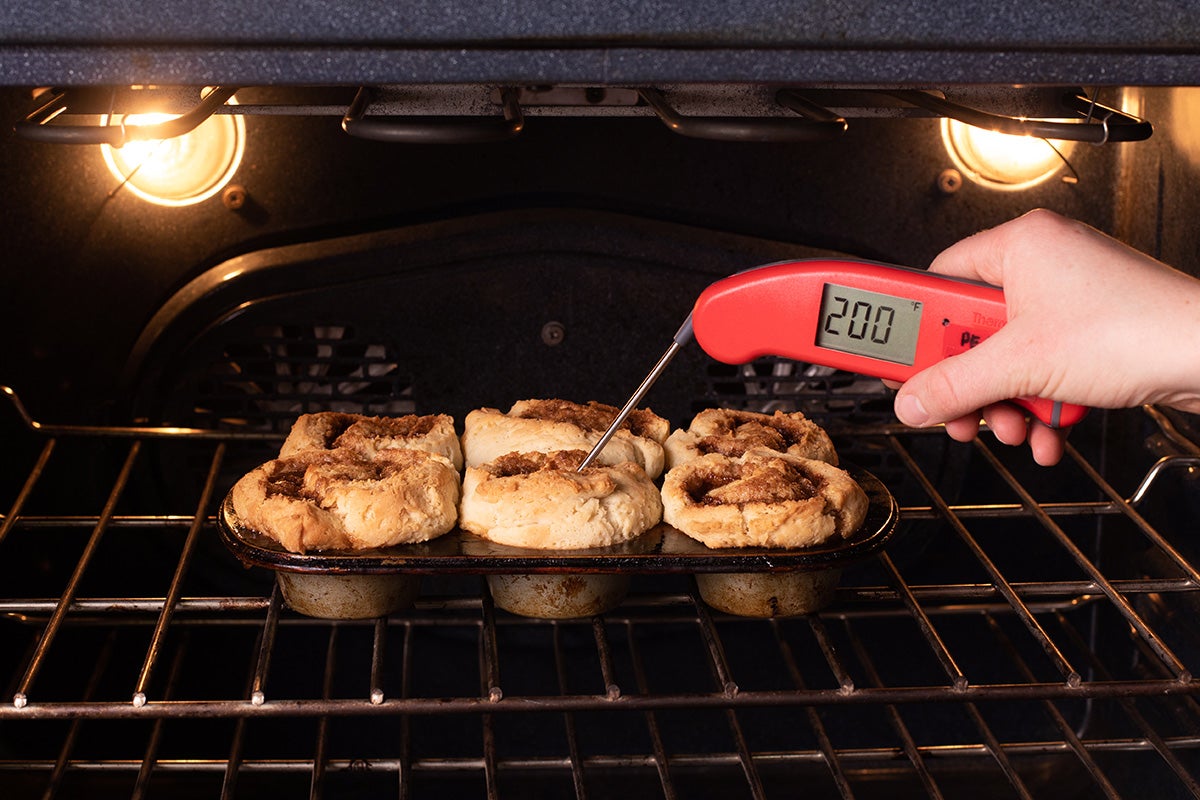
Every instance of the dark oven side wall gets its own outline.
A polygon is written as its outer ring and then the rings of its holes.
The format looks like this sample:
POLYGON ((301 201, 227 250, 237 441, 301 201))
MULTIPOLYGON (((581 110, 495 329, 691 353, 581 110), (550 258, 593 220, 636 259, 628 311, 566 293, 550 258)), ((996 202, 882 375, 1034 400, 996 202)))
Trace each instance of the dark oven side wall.
POLYGON ((1136 90, 1130 94, 1140 102, 1143 116, 1155 122, 1155 135, 1141 146, 1120 145, 1119 166, 1111 192, 1113 204, 1113 234, 1133 246, 1193 275, 1200 275, 1200 227, 1195 224, 1200 208, 1200 93, 1191 87, 1155 87, 1136 90))

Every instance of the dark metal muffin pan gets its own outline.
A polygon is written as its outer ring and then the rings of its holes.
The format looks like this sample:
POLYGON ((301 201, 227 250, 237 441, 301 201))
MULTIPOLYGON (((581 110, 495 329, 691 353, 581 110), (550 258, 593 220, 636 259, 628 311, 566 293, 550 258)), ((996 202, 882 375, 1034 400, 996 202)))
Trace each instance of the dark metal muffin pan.
POLYGON ((663 523, 634 540, 610 547, 578 550, 536 550, 499 545, 457 529, 430 542, 364 551, 288 552, 272 539, 242 526, 227 496, 217 516, 222 540, 243 563, 275 571, 286 601, 293 609, 311 616, 347 619, 380 616, 403 609, 415 600, 418 576, 444 574, 486 574, 499 607, 528 616, 567 617, 599 614, 621 602, 629 574, 694 573, 706 603, 726 612, 747 616, 786 616, 814 611, 828 603, 842 569, 879 551, 894 533, 899 509, 891 493, 874 475, 853 465, 842 465, 868 494, 869 508, 861 529, 851 538, 804 549, 709 548, 663 523), (540 582, 527 576, 546 576, 540 582))

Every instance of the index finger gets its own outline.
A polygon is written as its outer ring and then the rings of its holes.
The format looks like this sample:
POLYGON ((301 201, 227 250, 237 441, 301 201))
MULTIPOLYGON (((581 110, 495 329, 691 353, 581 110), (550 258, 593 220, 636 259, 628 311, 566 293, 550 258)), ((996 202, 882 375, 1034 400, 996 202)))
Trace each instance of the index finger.
POLYGON ((957 242, 940 253, 930 264, 930 271, 955 277, 981 281, 994 285, 1003 285, 1003 243, 1008 227, 1020 222, 1021 218, 1004 223, 994 228, 983 230, 957 242))
POLYGON ((1012 249, 1024 241, 1052 241, 1061 234, 1061 227, 1069 223, 1066 219, 1050 211, 1039 209, 968 237, 950 246, 935 258, 930 266, 930 271, 951 276, 981 281, 1003 287, 1005 268, 1012 249))

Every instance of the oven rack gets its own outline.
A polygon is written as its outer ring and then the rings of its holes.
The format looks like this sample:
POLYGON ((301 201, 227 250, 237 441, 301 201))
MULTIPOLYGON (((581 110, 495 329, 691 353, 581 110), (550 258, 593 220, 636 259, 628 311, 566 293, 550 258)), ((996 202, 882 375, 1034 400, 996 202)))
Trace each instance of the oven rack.
MULTIPOLYGON (((221 465, 241 448, 270 436, 186 428, 51 426, 34 421, 7 389, 35 453, 0 522, 0 564, 11 564, 33 538, 52 536, 72 568, 56 587, 35 582, 22 591, 0 588, 0 659, 9 689, 0 708, 0 770, 19 796, 67 796, 97 780, 136 798, 185 778, 221 797, 250 794, 257 780, 297 780, 315 797, 359 784, 386 787, 383 796, 423 796, 463 780, 487 797, 527 796, 529 786, 555 785, 578 797, 598 795, 609 780, 649 789, 649 796, 791 796, 799 776, 813 796, 870 797, 881 781, 915 796, 960 796, 963 776, 997 781, 1003 797, 1037 797, 1065 773, 1091 797, 1144 797, 1145 781, 1159 781, 1162 796, 1200 796, 1200 725, 1195 646, 1200 640, 1179 618, 1195 608, 1200 574, 1144 511, 1172 480, 1200 466, 1193 452, 1154 461, 1131 496, 1118 493, 1083 450, 1068 445, 1068 467, 1089 481, 1066 498, 1041 499, 1041 478, 1025 479, 986 439, 966 446, 1002 490, 1000 499, 947 501, 918 451, 936 433, 878 424, 853 431, 903 467, 921 491, 901 499, 902 539, 935 527, 935 543, 965 551, 973 567, 943 575, 888 549, 861 573, 846 577, 831 608, 799 619, 749 620, 711 612, 688 583, 657 584, 651 575, 619 609, 593 619, 548 622, 497 612, 482 580, 425 594, 412 610, 369 622, 328 622, 293 615, 270 584, 240 593, 192 592, 206 543, 215 539, 221 465), (205 465, 191 510, 148 513, 124 503, 161 442, 200 452, 205 465), (105 498, 94 511, 60 513, 38 505, 66 450, 103 448, 105 498), (150 540, 168 540, 173 556, 144 582, 159 589, 120 596, 90 590, 98 566, 128 563, 150 540), (1030 575, 997 545, 997 530, 1008 537, 1036 535, 1068 566, 1030 575), (1098 536, 1125 538, 1150 554, 1148 569, 1107 562, 1090 545, 1098 536), (180 745, 180 732, 202 725, 219 731, 218 746, 180 745), (638 746, 605 744, 612 725, 631 729, 638 746), (211 665, 216 645, 222 677, 197 676, 193 661, 211 665), (284 725, 305 741, 264 748, 261 740, 279 738, 284 725), (710 726, 722 742, 715 747, 691 736, 697 726, 710 726), (425 741, 469 739, 442 753, 427 751, 425 741), (361 742, 359 727, 379 726, 385 741, 361 742), (684 676, 673 661, 684 654, 701 676, 684 676), (68 657, 80 640, 95 645, 88 658, 68 657), (31 730, 25 750, 7 737, 31 730), (457 655, 433 672, 427 660, 457 655), (47 745, 38 738, 46 728, 59 732, 47 745)), ((1145 410, 1170 435, 1165 419, 1145 410)))

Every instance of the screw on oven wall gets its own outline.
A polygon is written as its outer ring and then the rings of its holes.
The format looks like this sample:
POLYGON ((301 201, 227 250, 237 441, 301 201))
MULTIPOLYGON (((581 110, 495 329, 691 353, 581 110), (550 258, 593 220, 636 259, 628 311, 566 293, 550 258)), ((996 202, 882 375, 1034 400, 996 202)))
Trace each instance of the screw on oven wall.
POLYGON ((222 201, 225 208, 233 212, 243 220, 252 224, 264 224, 268 219, 269 215, 266 209, 256 201, 255 197, 250 194, 242 184, 232 184, 226 188, 222 194, 222 201))
POLYGON ((954 194, 962 188, 963 180, 961 173, 957 169, 949 168, 944 170, 938 175, 936 184, 939 191, 946 195, 954 194))
POLYGON ((225 207, 230 210, 240 210, 245 206, 248 199, 248 194, 244 186, 237 184, 230 184, 224 191, 222 195, 222 201, 225 207))
POLYGON ((565 337, 565 327, 562 323, 555 321, 546 322, 541 331, 541 340, 548 346, 555 346, 562 343, 565 337))

